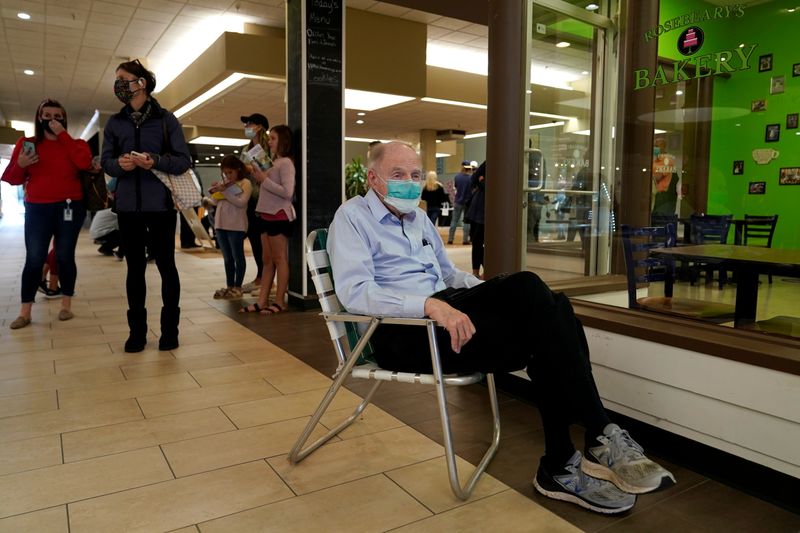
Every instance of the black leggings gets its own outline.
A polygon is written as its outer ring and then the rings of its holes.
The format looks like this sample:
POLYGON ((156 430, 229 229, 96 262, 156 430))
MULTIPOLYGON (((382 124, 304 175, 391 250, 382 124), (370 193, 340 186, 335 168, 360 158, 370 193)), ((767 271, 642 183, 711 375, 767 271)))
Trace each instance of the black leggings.
POLYGON ((481 223, 471 223, 470 228, 470 238, 472 246, 472 251, 471 255, 472 259, 472 266, 473 270, 479 270, 484 263, 484 233, 485 225, 481 223))
POLYGON ((263 249, 261 241, 261 220, 255 212, 257 202, 251 198, 248 204, 247 212, 248 218, 248 227, 247 236, 250 243, 257 269, 256 278, 261 280, 263 269, 263 249))
POLYGON ((163 306, 169 308, 178 307, 180 298, 180 281, 175 261, 176 210, 163 212, 118 212, 118 221, 122 247, 124 247, 127 266, 126 288, 129 309, 136 310, 145 308, 146 292, 145 270, 147 265, 145 249, 147 245, 150 255, 154 257, 162 280, 161 290, 163 306))
MULTIPOLYGON (((570 424, 579 421, 585 422, 590 436, 599 435, 609 420, 604 410, 592 375, 588 346, 582 325, 575 315, 568 298, 561 293, 554 293, 533 273, 522 272, 498 276, 470 289, 447 289, 433 295, 468 315, 476 328, 476 333, 457 355, 451 350, 449 333, 442 328, 437 328, 437 337, 443 368, 446 373, 479 371, 496 373, 518 370, 526 367, 535 391, 545 433, 546 455, 560 467, 574 452, 568 429, 570 424)), ((373 336, 376 359, 381 367, 393 370, 431 373, 431 366, 426 329, 421 327, 385 325, 378 328, 373 336)))

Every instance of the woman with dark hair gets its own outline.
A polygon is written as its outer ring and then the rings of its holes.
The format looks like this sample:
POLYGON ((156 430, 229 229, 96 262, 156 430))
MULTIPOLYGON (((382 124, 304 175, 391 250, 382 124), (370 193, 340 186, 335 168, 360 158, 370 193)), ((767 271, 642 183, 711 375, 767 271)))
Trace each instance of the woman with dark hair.
POLYGON ((176 225, 176 212, 170 192, 150 169, 158 170, 178 176, 191 167, 191 160, 180 125, 172 113, 162 108, 151 94, 156 86, 156 77, 137 60, 121 63, 117 68, 113 91, 124 106, 118 113, 110 117, 105 127, 102 157, 102 166, 107 174, 117 178, 115 201, 121 240, 127 264, 126 286, 128 303, 127 315, 130 333, 125 345, 125 352, 140 352, 146 345, 147 324, 145 272, 147 263, 145 245, 155 260, 162 282, 161 336, 159 342, 159 350, 170 350, 178 347, 180 281, 174 258, 176 225))
POLYGON ((480 273, 482 264, 484 266, 484 241, 485 219, 485 186, 486 162, 485 160, 471 176, 471 187, 473 191, 473 195, 464 217, 470 224, 470 238, 472 245, 472 251, 471 255, 473 275, 483 278, 480 273))
POLYGON ((269 135, 269 148, 274 157, 271 168, 265 171, 253 165, 252 173, 260 185, 260 193, 256 211, 261 219, 262 242, 264 270, 257 303, 244 307, 241 312, 260 312, 264 314, 276 314, 284 310, 289 278, 288 242, 296 215, 292 203, 295 187, 295 169, 291 154, 291 131, 285 124, 271 128, 269 135), (267 306, 273 280, 277 272, 276 298, 274 302, 267 306))
MULTIPOLYGON (((244 136, 251 140, 242 150, 240 156, 250 171, 253 165, 260 165, 263 170, 271 166, 268 142, 269 134, 269 122, 266 116, 257 113, 247 116, 241 116, 240 120, 244 126, 244 136), (258 146, 261 151, 253 157, 250 153, 258 146)), ((241 288, 247 293, 259 290, 262 278, 263 268, 263 251, 261 243, 261 238, 259 218, 256 213, 256 207, 259 196, 259 183, 255 181, 252 173, 248 172, 248 178, 252 186, 252 193, 248 205, 248 229, 247 236, 250 243, 257 270, 254 280, 246 284, 241 288)))
POLYGON ((71 303, 77 274, 75 259, 75 249, 79 232, 86 215, 79 171, 90 168, 92 156, 88 144, 83 140, 71 138, 67 131, 67 114, 61 103, 46 98, 37 108, 35 119, 35 137, 18 139, 13 151, 10 162, 1 179, 13 185, 25 185, 25 232, 26 258, 21 281, 21 308, 19 316, 10 324, 11 329, 19 329, 31 323, 31 309, 41 280, 50 242, 53 238, 61 285, 62 297, 58 320, 72 319, 71 303))

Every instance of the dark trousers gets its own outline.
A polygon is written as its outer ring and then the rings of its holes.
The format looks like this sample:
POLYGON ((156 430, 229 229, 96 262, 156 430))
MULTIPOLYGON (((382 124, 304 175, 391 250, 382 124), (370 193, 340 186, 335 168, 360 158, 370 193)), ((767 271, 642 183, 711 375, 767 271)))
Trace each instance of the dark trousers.
MULTIPOLYGON (((582 325, 575 315, 568 298, 561 293, 554 293, 533 273, 522 272, 498 276, 470 289, 447 289, 433 295, 468 315, 476 328, 476 333, 457 355, 451 350, 449 333, 442 328, 437 328, 437 340, 445 373, 478 371, 488 373, 508 372, 526 367, 534 388, 545 434, 546 456, 554 465, 561 466, 574 452, 568 429, 570 424, 580 421, 587 425, 587 437, 598 436, 609 421, 601 402, 592 374, 588 346, 582 325)), ((385 325, 379 327, 373 336, 377 362, 382 367, 393 370, 430 373, 431 367, 428 339, 425 327, 385 325)))
POLYGON ((195 235, 189 224, 182 215, 180 218, 180 244, 182 248, 190 248, 196 246, 195 235))
POLYGON ((246 264, 243 245, 245 236, 245 231, 235 231, 220 229, 216 230, 216 239, 223 256, 226 275, 226 287, 241 287, 244 279, 246 268, 246 264))
POLYGON ((21 303, 32 303, 42 278, 43 267, 47 259, 50 240, 54 240, 55 255, 58 266, 59 282, 64 296, 73 296, 77 272, 75 260, 75 249, 79 233, 86 216, 86 211, 82 201, 73 201, 69 204, 72 211, 72 221, 64 221, 64 211, 67 206, 67 202, 43 203, 33 203, 25 202, 25 226, 24 230, 26 249, 26 258, 21 281, 21 303))
POLYGON ((263 269, 263 249, 261 240, 262 226, 260 217, 256 216, 255 209, 258 202, 251 199, 248 204, 247 215, 248 213, 248 229, 247 236, 250 243, 257 269, 256 278, 261 280, 263 269))
POLYGON ((485 226, 481 223, 470 223, 470 239, 472 246, 472 254, 471 252, 472 266, 473 270, 478 270, 484 263, 484 232, 485 226))
POLYGON ((163 306, 167 308, 175 308, 179 306, 180 292, 180 281, 175 262, 175 242, 176 210, 163 212, 118 212, 118 220, 122 247, 124 247, 127 266, 126 288, 129 310, 145 309, 146 293, 145 271, 147 266, 145 250, 147 245, 150 254, 155 260, 162 282, 161 290, 163 306))

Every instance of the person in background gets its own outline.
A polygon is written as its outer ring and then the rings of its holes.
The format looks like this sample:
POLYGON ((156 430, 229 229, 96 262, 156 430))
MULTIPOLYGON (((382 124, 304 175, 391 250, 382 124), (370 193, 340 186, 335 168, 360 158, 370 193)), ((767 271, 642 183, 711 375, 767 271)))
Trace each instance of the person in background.
POLYGON ((54 247, 51 246, 46 262, 43 268, 42 280, 39 286, 38 291, 44 294, 45 298, 50 299, 59 298, 63 295, 59 286, 58 266, 54 247))
POLYGON ((473 276, 480 276, 481 267, 484 263, 485 195, 485 184, 486 162, 485 160, 472 175, 470 179, 471 188, 473 192, 469 207, 465 215, 465 221, 470 222, 470 238, 472 245, 472 251, 471 255, 473 276))
POLYGON ((216 205, 214 217, 215 238, 223 255, 226 277, 226 287, 218 290, 214 295, 214 299, 239 299, 243 296, 242 286, 246 269, 244 250, 244 240, 248 227, 247 208, 252 189, 244 163, 234 155, 226 155, 221 162, 222 180, 213 184, 209 190, 212 195, 211 199, 216 205))
POLYGON ((156 86, 156 77, 137 60, 122 63, 117 67, 114 88, 115 95, 124 105, 120 111, 108 119, 104 132, 102 164, 107 175, 117 178, 115 200, 122 245, 124 249, 127 267, 126 288, 128 303, 127 317, 130 333, 124 348, 127 353, 141 352, 146 345, 147 323, 145 270, 147 265, 146 248, 155 260, 162 281, 161 288, 162 306, 160 320, 161 325, 160 350, 171 350, 179 347, 180 293, 180 279, 175 263, 176 210, 170 192, 150 169, 155 169, 174 175, 182 174, 191 167, 191 160, 181 127, 174 115, 161 107, 151 95, 156 86))
MULTIPOLYGON (((472 190, 470 184, 471 175, 477 166, 477 162, 465 160, 462 163, 462 170, 454 178, 454 182, 456 190, 453 212, 450 223, 448 238, 448 244, 453 244, 454 239, 457 227, 461 222, 468 202, 471 196, 472 190)), ((470 224, 464 221, 462 233, 462 244, 467 245, 469 241, 470 224)))
MULTIPOLYGON (((532 271, 503 274, 484 282, 454 267, 437 230, 417 206, 422 179, 421 161, 410 144, 391 142, 374 151, 368 163, 368 194, 352 198, 338 208, 331 225, 327 245, 337 297, 348 312, 376 316, 435 319, 439 326, 436 330, 443 373, 473 372, 496 373, 527 369, 543 426, 544 452, 532 481, 534 488, 547 497, 572 503, 602 514, 622 513, 633 507, 637 495, 673 486, 675 476, 645 456, 642 447, 624 430, 612 422, 603 406, 592 373, 587 340, 582 326, 565 294, 553 292, 532 271), (586 426, 584 454, 573 445, 569 426, 579 420, 586 426)), ((394 372, 431 373, 428 330, 417 326, 384 324, 377 328, 370 340, 378 366, 394 372)))
POLYGON ((78 235, 86 216, 80 172, 91 167, 91 152, 86 141, 72 138, 67 131, 67 113, 63 106, 55 100, 46 99, 38 105, 35 117, 35 135, 31 138, 20 137, 13 149, 10 162, 1 179, 13 185, 25 185, 25 230, 26 256, 21 285, 21 307, 19 315, 10 325, 11 329, 18 329, 31 324, 31 312, 37 290, 41 281, 51 239, 53 239, 62 292, 61 309, 57 318, 63 321, 73 318, 71 307, 77 274, 75 251, 78 235))
POLYGON ((264 270, 257 303, 242 308, 239 312, 260 312, 264 314, 276 314, 282 311, 286 303, 289 275, 288 252, 288 239, 292 234, 293 221, 297 217, 292 203, 295 187, 295 169, 291 153, 291 130, 285 124, 271 128, 269 136, 269 150, 274 155, 273 166, 266 171, 262 171, 257 165, 253 165, 252 171, 256 180, 260 183, 260 193, 256 211, 262 219, 261 223, 264 270), (276 299, 272 304, 267 305, 274 278, 277 273, 276 299))
POLYGON ((247 212, 248 218, 248 226, 247 235, 256 265, 256 274, 254 279, 242 286, 243 292, 248 293, 259 290, 262 281, 263 269, 263 249, 261 241, 261 228, 260 219, 257 215, 256 211, 260 190, 260 185, 252 175, 252 166, 257 163, 263 170, 271 167, 270 151, 268 142, 269 134, 269 122, 266 116, 257 113, 247 116, 241 116, 240 119, 244 126, 244 136, 251 140, 241 151, 240 158, 244 161, 247 168, 247 175, 251 185, 251 195, 249 200, 247 212), (261 148, 260 153, 255 157, 246 155, 257 146, 261 148))
POLYGON ((422 192, 421 199, 426 202, 426 207, 427 215, 435 226, 442 209, 442 204, 449 200, 448 196, 444 189, 443 185, 437 180, 437 175, 435 171, 429 171, 426 175, 426 182, 422 192))
POLYGON ((661 216, 668 216, 675 215, 677 211, 677 204, 681 189, 681 180, 677 169, 675 156, 666 152, 666 138, 659 137, 654 140, 653 159, 653 169, 652 174, 653 178, 653 200, 652 215, 661 216))
POLYGON ((109 195, 105 179, 105 175, 102 169, 100 156, 96 156, 92 158, 92 164, 91 168, 81 173, 85 195, 85 201, 86 207, 90 220, 94 218, 95 214, 99 211, 108 207, 109 201, 109 195))

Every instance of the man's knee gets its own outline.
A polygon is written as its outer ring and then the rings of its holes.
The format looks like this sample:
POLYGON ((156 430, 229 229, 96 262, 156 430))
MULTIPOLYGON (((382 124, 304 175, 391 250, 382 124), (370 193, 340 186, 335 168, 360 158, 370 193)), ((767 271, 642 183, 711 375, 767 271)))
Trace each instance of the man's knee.
POLYGON ((539 304, 546 303, 551 304, 554 302, 553 297, 553 293, 537 274, 527 271, 523 271, 505 275, 502 284, 505 287, 502 289, 510 295, 518 295, 526 300, 539 304))

